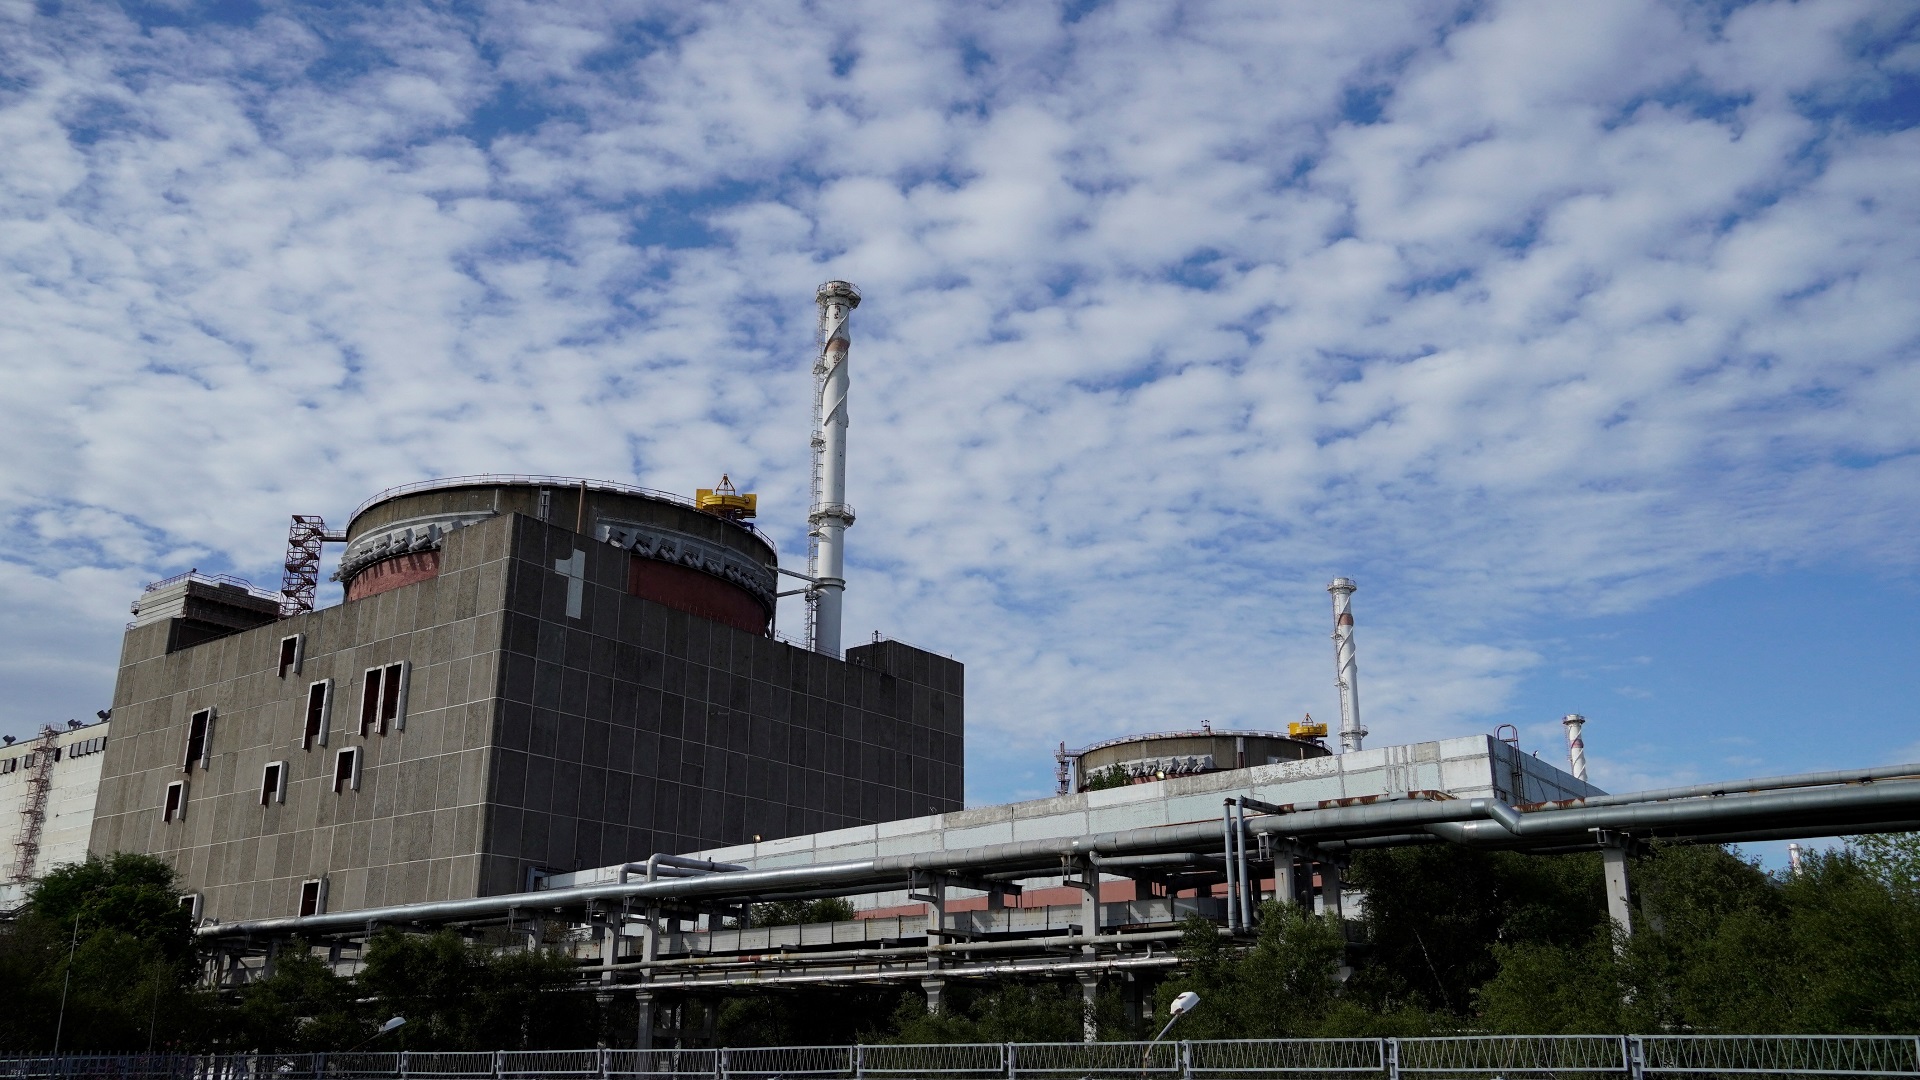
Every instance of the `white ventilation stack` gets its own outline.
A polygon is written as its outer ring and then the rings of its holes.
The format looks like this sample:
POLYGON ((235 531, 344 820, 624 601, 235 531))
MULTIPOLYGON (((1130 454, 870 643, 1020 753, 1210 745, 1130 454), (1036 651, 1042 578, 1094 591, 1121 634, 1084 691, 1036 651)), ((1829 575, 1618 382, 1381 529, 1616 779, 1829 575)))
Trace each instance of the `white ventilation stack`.
POLYGON ((1327 589, 1331 593, 1335 624, 1333 638, 1336 648, 1336 685, 1339 691, 1341 715, 1340 742, 1343 754, 1360 750, 1367 731, 1360 723, 1357 696, 1357 666, 1353 636, 1353 618, 1351 612, 1351 597, 1358 587, 1352 579, 1342 577, 1333 579, 1327 589))
POLYGON ((809 577, 814 579, 807 595, 809 610, 809 645, 813 651, 836 657, 841 653, 844 576, 844 532, 854 522, 854 510, 845 502, 849 333, 847 320, 862 298, 852 284, 839 280, 823 283, 816 292, 822 348, 813 367, 817 388, 813 435, 812 505, 809 516, 809 577))
POLYGON ((1562 722, 1566 729, 1571 774, 1580 781, 1587 781, 1587 767, 1582 734, 1585 717, 1579 714, 1567 714, 1562 722))

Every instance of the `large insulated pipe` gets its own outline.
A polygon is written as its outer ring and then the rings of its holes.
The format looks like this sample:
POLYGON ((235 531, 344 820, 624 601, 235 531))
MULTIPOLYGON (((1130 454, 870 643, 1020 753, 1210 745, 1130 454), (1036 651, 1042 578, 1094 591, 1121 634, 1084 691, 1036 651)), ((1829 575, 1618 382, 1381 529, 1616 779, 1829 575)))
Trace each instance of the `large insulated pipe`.
POLYGON ((848 387, 849 313, 862 302, 858 290, 848 282, 835 280, 820 285, 816 293, 822 346, 814 367, 817 389, 813 451, 813 502, 809 516, 809 576, 815 580, 808 597, 810 602, 810 646, 814 651, 837 657, 841 654, 844 577, 844 532, 854 521, 853 509, 846 502, 846 443, 848 387))
POLYGON ((1341 716, 1340 742, 1343 753, 1360 750, 1367 731, 1360 723, 1357 699, 1357 667, 1353 634, 1353 618, 1351 612, 1351 596, 1358 586, 1351 578, 1340 577, 1334 579, 1327 588, 1331 594, 1335 624, 1333 636, 1336 649, 1336 685, 1339 691, 1341 716))
POLYGON ((1576 779, 1585 782, 1588 778, 1582 733, 1585 717, 1579 714, 1567 714, 1562 721, 1566 728, 1571 775, 1576 779))
MULTIPOLYGON (((1875 830, 1875 823, 1896 823, 1907 832, 1920 814, 1920 781, 1897 780, 1869 784, 1600 807, 1518 811, 1492 799, 1406 799, 1265 816, 1247 823, 1249 833, 1275 835, 1309 843, 1395 836, 1419 829, 1453 842, 1558 849, 1591 848, 1595 830, 1627 831, 1636 836, 1735 836, 1734 830, 1746 830, 1782 839, 1875 830)), ((845 862, 789 866, 641 882, 607 883, 525 893, 206 925, 196 932, 203 938, 356 931, 378 923, 411 923, 494 917, 516 910, 554 910, 587 902, 748 899, 812 889, 837 888, 843 895, 903 889, 913 873, 1024 869, 1057 873, 1063 859, 1176 851, 1208 851, 1223 838, 1220 825, 1205 821, 1085 835, 892 855, 845 862)))

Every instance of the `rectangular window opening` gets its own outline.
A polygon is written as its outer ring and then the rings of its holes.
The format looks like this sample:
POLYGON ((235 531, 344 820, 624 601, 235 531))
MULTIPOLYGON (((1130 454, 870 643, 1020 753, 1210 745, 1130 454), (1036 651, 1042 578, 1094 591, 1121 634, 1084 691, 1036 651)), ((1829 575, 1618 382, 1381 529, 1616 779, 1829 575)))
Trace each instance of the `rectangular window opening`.
POLYGON ((197 926, 200 921, 202 908, 202 896, 198 893, 189 893, 179 896, 180 907, 187 913, 191 923, 197 926))
POLYGON ((328 728, 331 698, 332 680, 327 679, 312 683, 308 691, 302 743, 303 749, 311 749, 314 745, 327 746, 328 728))
POLYGON ((186 781, 176 781, 167 784, 163 814, 163 823, 171 823, 185 819, 186 781))
POLYGON ((278 677, 285 679, 291 674, 296 675, 300 673, 303 657, 304 635, 291 635, 280 640, 278 666, 278 677))
POLYGON ((371 668, 366 671, 360 719, 360 736, 365 737, 374 731, 379 722, 383 669, 379 668, 371 668))
POLYGON ((299 914, 302 917, 324 914, 326 898, 326 879, 311 879, 302 882, 300 891, 299 914))
POLYGON ((333 782, 333 792, 338 794, 345 790, 360 790, 360 750, 356 748, 347 748, 336 752, 333 782))
POLYGON ((287 784, 287 765, 284 761, 268 763, 263 769, 260 793, 260 806, 284 804, 287 784))
POLYGON ((382 695, 379 718, 379 730, 384 735, 390 730, 404 730, 408 666, 408 662, 404 661, 386 666, 382 680, 382 695))
POLYGON ((209 708, 191 714, 182 767, 183 771, 191 771, 197 762, 204 769, 210 762, 210 739, 214 710, 209 708))

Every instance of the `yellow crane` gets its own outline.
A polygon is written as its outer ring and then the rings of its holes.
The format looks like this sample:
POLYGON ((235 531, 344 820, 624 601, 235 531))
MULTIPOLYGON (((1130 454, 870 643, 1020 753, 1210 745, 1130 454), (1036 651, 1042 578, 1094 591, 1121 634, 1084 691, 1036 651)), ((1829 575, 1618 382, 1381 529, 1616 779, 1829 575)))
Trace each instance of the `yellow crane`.
POLYGON ((713 489, 696 489, 694 504, 705 512, 734 521, 743 521, 754 518, 757 512, 757 497, 754 493, 739 493, 726 473, 713 489))

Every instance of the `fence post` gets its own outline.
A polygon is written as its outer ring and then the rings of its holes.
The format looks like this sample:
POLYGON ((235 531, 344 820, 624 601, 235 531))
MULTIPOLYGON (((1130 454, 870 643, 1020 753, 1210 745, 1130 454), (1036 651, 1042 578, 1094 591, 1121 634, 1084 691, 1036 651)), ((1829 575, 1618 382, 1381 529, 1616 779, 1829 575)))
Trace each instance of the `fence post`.
POLYGON ((1626 1070, 1629 1080, 1643 1080, 1645 1073, 1644 1047, 1640 1036, 1636 1035, 1623 1036, 1626 1070))
POLYGON ((1008 1080, 1017 1080, 1016 1049, 1016 1043, 1004 1043, 1003 1047, 1004 1063, 1008 1080))
POLYGON ((599 1073, 601 1080, 607 1080, 610 1070, 610 1049, 606 1047, 600 1047, 597 1052, 599 1073))
POLYGON ((1193 1066, 1192 1062, 1191 1043, 1183 1039, 1177 1045, 1183 1080, 1192 1080, 1192 1072, 1193 1066))
POLYGON ((724 1080, 728 1074, 728 1048, 715 1048, 714 1067, 716 1080, 724 1080))
POLYGON ((493 1064, 493 1075, 497 1080, 504 1075, 505 1070, 504 1051, 495 1051, 493 1055, 492 1066, 493 1064))
POLYGON ((409 1058, 409 1052, 403 1051, 398 1053, 398 1059, 396 1065, 398 1075, 404 1080, 408 1076, 409 1058))
POLYGON ((1388 1080, 1400 1080, 1400 1067, 1399 1042, 1397 1038, 1390 1037, 1382 1040, 1381 1052, 1387 1075, 1388 1080))
POLYGON ((853 1069, 855 1080, 864 1080, 864 1054, 865 1046, 857 1043, 853 1048, 853 1069))

